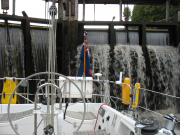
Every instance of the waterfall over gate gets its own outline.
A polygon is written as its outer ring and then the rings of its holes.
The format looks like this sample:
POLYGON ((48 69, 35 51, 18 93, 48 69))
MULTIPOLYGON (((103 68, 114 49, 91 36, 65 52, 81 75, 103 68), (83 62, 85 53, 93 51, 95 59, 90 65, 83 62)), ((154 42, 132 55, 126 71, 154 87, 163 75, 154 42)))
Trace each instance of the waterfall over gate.
POLYGON ((12 67, 11 66, 12 71, 10 71, 12 75, 12 76, 21 77, 25 77, 24 62, 24 37, 21 29, 19 28, 9 28, 9 36, 10 40, 9 53, 10 54, 9 58, 9 62, 12 67))
POLYGON ((7 66, 8 68, 7 61, 7 56, 8 52, 7 49, 6 36, 7 32, 5 27, 0 27, 0 62, 1 60, 0 65, 0 72, 1 70, 0 75, 1 76, 3 77, 8 75, 8 71, 7 66))
POLYGON ((0 76, 3 77, 8 76, 23 77, 25 76, 24 65, 24 39, 22 31, 20 28, 9 28, 9 37, 7 34, 7 28, 5 27, 0 27, 0 62, 0 76))
MULTIPOLYGON (((9 28, 7 33, 7 28, 5 27, 0 27, 0 76, 3 77, 17 77, 21 78, 25 77, 24 62, 24 38, 22 30, 19 28, 9 28)), ((0 81, 0 91, 2 91, 3 85, 3 81, 0 81)), ((23 89, 21 88, 17 91, 22 92, 23 89)), ((22 101, 21 100, 18 96, 18 102, 22 101)))
MULTIPOLYGON (((170 46, 162 47, 164 46, 148 46, 148 50, 151 63, 152 77, 153 88, 152 89, 159 92, 166 93, 171 95, 178 96, 180 95, 180 55, 177 48, 170 46)), ((178 104, 174 98, 164 96, 160 98, 164 100, 159 100, 160 96, 156 94, 154 94, 153 99, 149 102, 153 102, 155 106, 155 110, 156 108, 161 109, 166 109, 170 107, 172 108, 177 107, 177 103, 178 104)))
POLYGON ((47 68, 48 52, 48 31, 46 30, 36 30, 32 29, 31 32, 32 49, 34 63, 35 67, 33 68, 35 68, 35 72, 44 72, 48 70, 47 68))
MULTIPOLYGON (((96 37, 93 32, 89 37, 89 40, 93 42, 89 44, 89 52, 92 74, 99 72, 103 74, 102 80, 103 79, 107 80, 114 74, 117 81, 119 78, 119 72, 123 70, 123 80, 126 76, 131 78, 131 83, 133 86, 136 82, 140 83, 142 88, 146 88, 150 87, 150 83, 149 76, 146 76, 146 72, 147 68, 145 62, 144 54, 143 54, 141 46, 136 45, 138 36, 136 32, 129 32, 129 40, 131 45, 126 45, 127 36, 125 32, 116 32, 116 39, 119 43, 115 45, 112 53, 110 56, 110 46, 107 44, 108 40, 107 41, 108 35, 106 31, 103 33, 104 37, 96 37), (96 44, 91 44, 96 41, 92 40, 98 38, 102 39, 96 44), (109 67, 113 67, 111 71, 109 67), (124 44, 119 44, 122 42, 124 44), (92 39, 90 37, 94 37, 92 39)), ((147 44, 154 44, 152 45, 147 45, 148 55, 149 53, 150 64, 152 79, 152 90, 176 96, 180 96, 180 53, 179 49, 171 46, 167 46, 169 41, 169 35, 166 33, 156 33, 148 32, 147 35, 147 44)), ((8 76, 24 77, 25 73, 24 68, 24 39, 21 28, 9 28, 8 35, 6 27, 0 27, 0 73, 1 77, 8 76), (9 41, 8 39, 9 34, 9 41)), ((36 72, 40 72, 47 71, 47 63, 48 30, 39 30, 31 29, 31 35, 32 47, 33 59, 35 67, 34 67, 36 72)), ((144 107, 156 110, 167 109, 175 108, 176 111, 180 111, 180 107, 178 105, 178 101, 172 98, 140 90, 140 99, 139 103, 144 107)), ((77 47, 76 63, 76 67, 72 66, 67 69, 71 73, 77 74, 79 68, 80 62, 79 58, 81 49, 81 45, 77 47)), ((121 89, 119 86, 111 87, 111 94, 121 97, 121 89)), ((94 93, 99 94, 101 88, 99 84, 95 82, 94 87, 94 93)), ((69 53, 69 57, 68 55, 70 65, 75 62, 75 61, 71 59, 69 53)), ((120 109, 120 101, 115 101, 119 106, 118 108, 120 109)), ((62 65, 68 67, 69 65, 62 65)))
MULTIPOLYGON (((0 76, 3 77, 8 75, 8 70, 7 66, 8 68, 7 57, 7 50, 6 35, 6 28, 4 27, 0 27, 0 76)), ((0 91, 2 91, 3 85, 3 81, 0 81, 0 91)))
MULTIPOLYGON (((180 96, 180 55, 177 48, 170 46, 147 46, 149 57, 151 63, 152 77, 152 90, 176 96, 180 96)), ((135 83, 140 83, 142 88, 150 88, 150 77, 146 75, 146 68, 145 59, 142 50, 141 46, 137 45, 125 45, 119 44, 114 47, 114 54, 113 69, 117 80, 119 79, 119 75, 120 71, 123 71, 123 79, 128 76, 131 80, 131 84, 135 86, 135 83)), ((109 69, 112 58, 109 56, 110 46, 108 45, 89 45, 89 51, 92 75, 99 72, 103 74, 102 79, 108 79, 112 74, 109 69)), ((178 103, 175 99, 168 97, 162 95, 156 94, 142 90, 140 90, 140 94, 139 105, 148 108, 155 110, 158 110, 174 108, 177 112, 179 110, 178 103)), ((116 96, 121 97, 121 89, 118 85, 111 87, 111 94, 116 96)), ((76 72, 78 71, 80 62, 78 58, 79 58, 81 47, 80 45, 77 50, 77 65, 76 63, 77 68, 76 72)), ((94 83, 94 93, 99 94, 101 88, 98 83, 94 83)), ((121 107, 120 101, 114 101, 118 104, 119 110, 121 107)))
POLYGON ((145 69, 146 71, 145 61, 143 56, 142 49, 139 45, 116 45, 114 50, 115 56, 114 54, 115 59, 114 64, 114 69, 116 77, 117 78, 119 78, 119 74, 121 70, 123 73, 123 81, 125 77, 129 77, 131 79, 131 83, 133 84, 137 83, 135 82, 141 83, 142 87, 145 87, 145 69))

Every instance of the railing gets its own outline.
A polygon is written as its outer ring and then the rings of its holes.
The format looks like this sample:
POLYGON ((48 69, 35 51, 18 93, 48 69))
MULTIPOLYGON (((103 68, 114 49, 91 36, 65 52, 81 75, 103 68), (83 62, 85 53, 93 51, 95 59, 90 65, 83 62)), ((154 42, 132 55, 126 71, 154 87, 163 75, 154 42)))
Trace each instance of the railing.
MULTIPOLYGON (((30 82, 26 81, 27 87, 27 93, 17 93, 16 91, 15 95, 16 94, 26 100, 27 100, 28 105, 30 101, 30 103, 35 103, 29 99, 29 95, 34 95, 32 96, 36 95, 34 94, 29 93, 29 83, 30 82), (26 97, 24 96, 22 95, 26 95, 26 97)), ((178 97, 171 95, 155 91, 143 88, 139 88, 139 90, 142 90, 158 94, 165 96, 167 96, 173 98, 180 99, 180 97, 178 97)), ((130 104, 129 106, 133 105, 131 103, 133 102, 129 101, 131 102, 121 99, 123 98, 118 97, 110 96, 108 97, 110 98, 112 102, 114 102, 116 110, 117 108, 117 107, 116 103, 112 100, 112 98, 115 99, 127 102, 130 104)), ((162 116, 164 115, 157 112, 151 110, 147 108, 137 105, 137 107, 141 108, 148 111, 152 112, 161 116, 162 116)), ((98 82, 102 83, 106 82, 111 83, 115 83, 113 84, 117 83, 115 81, 101 80, 93 80, 94 82, 98 82)), ((63 101, 65 104, 65 98, 69 96, 65 96, 70 94, 70 92, 65 92, 65 88, 63 91, 64 97, 63 101)), ((94 96, 100 96, 101 98, 101 102, 102 104, 102 99, 105 95, 102 94, 102 91, 101 94, 93 94, 91 93, 91 95, 94 96)), ((28 79, 31 80, 37 80, 35 81, 39 80, 38 84, 37 82, 37 87, 39 87, 40 82, 45 81, 45 79, 40 79, 42 80, 36 79, 28 79)), ((131 90, 129 91, 132 91, 132 88, 136 86, 125 84, 125 85, 129 86, 131 90)), ((43 90, 42 89, 42 93, 38 93, 37 95, 39 96, 43 96, 44 94, 43 90)), ((15 78, 18 80, 22 80, 25 78, 15 78)), ((89 94, 90 94, 90 93, 83 92, 84 95, 89 94)), ((10 95, 12 94, 10 93, 5 93, 5 95, 10 95)), ((62 87, 61 86, 60 91, 64 86, 65 82, 62 87)), ((0 78, 0 80, 4 80, 4 78, 0 78)), ((51 80, 51 82, 55 83, 56 82, 51 80)), ((0 93, 0 95, 4 95, 3 93, 0 93)), ((56 94, 56 98, 58 95, 59 94, 56 94)), ((11 78, 7 78, 5 79, 9 79, 11 78)), ((60 79, 56 79, 54 80, 58 80, 60 79)), ((83 81, 85 80, 80 80, 83 81)), ((51 94, 50 92, 49 94, 51 94)), ((78 101, 77 103, 79 103, 78 101)), ((70 97, 69 98, 70 100, 70 97)), ((96 100, 95 101, 96 103, 96 100)))

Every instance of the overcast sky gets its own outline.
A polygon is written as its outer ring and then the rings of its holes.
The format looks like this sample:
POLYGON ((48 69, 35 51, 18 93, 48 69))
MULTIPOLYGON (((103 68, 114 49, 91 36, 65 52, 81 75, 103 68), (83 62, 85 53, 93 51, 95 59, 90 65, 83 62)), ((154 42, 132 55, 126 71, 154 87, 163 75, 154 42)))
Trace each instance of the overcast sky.
MULTIPOLYGON (((45 18, 45 2, 41 0, 16 0, 16 9, 15 14, 19 16, 22 16, 22 11, 25 11, 29 17, 41 18, 45 18)), ((119 5, 115 5, 105 4, 107 5, 101 4, 96 4, 95 7, 95 21, 112 21, 113 16, 115 16, 115 20, 113 21, 119 21, 119 5)), ((85 21, 94 21, 94 4, 87 4, 85 9, 85 21)), ((79 4, 78 9, 79 13, 78 16, 78 20, 81 21, 82 21, 83 11, 83 5, 81 4, 79 4)), ((12 0, 9 0, 9 7, 8 14, 12 15, 12 0)), ((128 5, 132 12, 134 5, 128 5)), ((51 4, 51 2, 49 2, 49 7, 51 4)), ((3 13, 3 11, 1 8, 1 13, 3 13)), ((123 8, 124 10, 124 6, 123 4, 123 8)), ((127 6, 126 4, 125 6, 127 6)), ((123 19, 124 21, 124 18, 123 19)))

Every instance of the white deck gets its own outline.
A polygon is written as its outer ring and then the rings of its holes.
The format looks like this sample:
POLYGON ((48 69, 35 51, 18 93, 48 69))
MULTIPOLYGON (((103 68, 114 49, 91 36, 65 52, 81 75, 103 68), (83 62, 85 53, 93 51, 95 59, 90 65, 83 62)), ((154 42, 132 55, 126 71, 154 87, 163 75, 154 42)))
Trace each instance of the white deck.
MULTIPOLYGON (((78 135, 80 134, 85 135, 92 133, 92 135, 101 132, 100 130, 98 130, 99 125, 101 126, 101 130, 106 133, 109 134, 114 135, 118 134, 119 135, 125 135, 130 134, 131 131, 134 132, 135 123, 134 119, 133 121, 130 117, 124 115, 112 108, 105 105, 101 107, 106 110, 105 116, 101 118, 101 115, 98 115, 98 118, 96 127, 95 131, 99 131, 97 132, 93 132, 96 121, 96 118, 99 108, 101 105, 101 103, 87 103, 86 106, 87 115, 81 128, 80 131, 84 131, 84 134, 83 132, 79 132, 79 134, 76 134, 75 134, 78 127, 76 127, 80 124, 83 110, 83 104, 81 103, 77 103, 79 104, 72 105, 68 107, 68 109, 65 121, 63 121, 64 127, 63 126, 63 131, 64 135, 72 135, 74 131, 74 135, 78 135), (105 121, 107 116, 111 116, 110 117, 109 121, 105 121), (104 123, 102 122, 103 120, 104 118, 104 123)), ((15 119, 13 121, 13 125, 16 125, 16 127, 18 131, 21 135, 32 135, 34 131, 34 117, 33 115, 29 115, 21 118, 15 119)), ((34 105, 32 104, 19 104, 13 105, 12 103, 11 108, 11 113, 15 113, 25 111, 32 109, 34 105)), ((2 123, 0 123, 0 135, 15 135, 14 131, 11 128, 8 122, 2 123)), ((6 114, 7 112, 7 105, 3 104, 0 104, 0 114, 6 114)), ((38 128, 37 133, 38 135, 42 135, 43 133, 43 121, 38 128)), ((54 129, 56 135, 57 133, 57 124, 56 117, 54 123, 54 129)), ((39 124, 42 119, 40 115, 38 113, 37 118, 37 124, 39 124)), ((55 105, 58 109, 59 103, 55 105)), ((65 104, 62 105, 65 106, 65 104)))

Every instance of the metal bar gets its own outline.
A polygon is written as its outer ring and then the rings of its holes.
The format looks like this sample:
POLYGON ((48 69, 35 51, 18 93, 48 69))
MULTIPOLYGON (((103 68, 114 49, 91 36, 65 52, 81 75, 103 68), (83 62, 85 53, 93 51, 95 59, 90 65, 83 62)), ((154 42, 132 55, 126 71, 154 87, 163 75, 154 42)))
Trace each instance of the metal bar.
POLYGON ((170 0, 166 0, 166 22, 169 22, 169 10, 170 0))
POLYGON ((115 42, 114 38, 115 40, 115 35, 114 24, 111 22, 109 25, 109 42, 111 49, 112 52, 114 49, 115 42))
POLYGON ((83 92, 84 91, 83 88, 83 80, 81 80, 81 91, 83 92))
POLYGON ((59 110, 62 110, 62 97, 61 88, 58 92, 60 97, 59 98, 59 110))
POLYGON ((94 1, 94 22, 95 20, 95 0, 94 1))
MULTIPOLYGON (((45 81, 45 79, 28 79, 26 80, 30 80, 39 81, 37 80, 45 81)), ((15 78, 15 80, 22 80, 26 78, 24 78, 15 78)), ((58 80, 60 79, 48 79, 48 81, 58 80)), ((0 80, 4 80, 5 78, 0 78, 0 80)), ((8 79, 13 79, 11 78, 6 78, 6 81, 8 79)))
MULTIPOLYGON (((82 93, 86 93, 86 80, 84 75, 84 92, 82 93)), ((86 100, 86 95, 84 95, 84 96, 86 100)))
POLYGON ((65 104, 65 93, 67 90, 67 79, 65 82, 63 94, 63 101, 65 104))
MULTIPOLYGON (((27 98, 29 99, 29 83, 28 80, 26 80, 27 84, 27 98)), ((27 99, 27 104, 29 104, 29 100, 28 100, 27 99)))
POLYGON ((85 73, 86 65, 86 40, 84 40, 84 61, 83 74, 84 78, 85 77, 85 73))
POLYGON ((103 94, 102 91, 102 83, 100 83, 101 91, 101 103, 103 103, 102 94, 103 94))
MULTIPOLYGON (((15 93, 18 94, 23 95, 27 95, 27 93, 15 93)), ((5 93, 5 95, 11 95, 13 93, 5 93)), ((43 94, 37 94, 41 96, 41 95, 45 95, 43 94)), ((28 94, 31 95, 36 95, 34 94, 28 94)), ((0 95, 3 95, 1 92, 0 95)), ((68 93, 67 91, 66 93, 68 93)), ((50 92, 50 94, 51 94, 51 93, 50 92)), ((56 95, 56 94, 55 93, 55 95, 56 95)))
POLYGON ((13 0, 13 15, 15 15, 15 0, 13 0))
MULTIPOLYGON (((25 97, 18 93, 16 94, 23 98, 32 103, 34 103, 34 102, 25 97)), ((39 105, 39 107, 40 107, 40 106, 39 105)))
POLYGON ((126 32, 127 40, 127 44, 129 44, 130 43, 129 38, 128 26, 126 26, 126 32))
MULTIPOLYGON (((37 114, 34 114, 34 134, 37 135, 37 114)), ((35 96, 34 110, 37 110, 37 106, 36 102, 37 100, 37 96, 35 96)))
MULTIPOLYGON (((163 5, 164 4, 164 0, 123 0, 123 4, 127 4, 140 5, 163 5)), ((97 0, 96 3, 97 4, 119 4, 119 1, 117 0, 97 0)), ((94 0, 87 0, 86 4, 94 4, 94 0)), ((83 1, 81 0, 79 0, 78 4, 83 4, 83 1)), ((175 4, 175 1, 179 1, 177 0, 172 0, 172 4, 175 4)))
POLYGON ((129 108, 133 108, 132 107, 133 98, 132 100, 133 97, 132 96, 133 92, 131 87, 128 85, 130 89, 130 99, 129 108))
POLYGON ((114 21, 113 22, 111 21, 78 21, 78 24, 87 25, 110 25, 111 23, 115 25, 116 27, 116 25, 129 26, 142 26, 144 23, 146 26, 161 27, 174 26, 178 26, 178 23, 176 22, 130 22, 126 21, 128 22, 122 21, 116 21, 118 22, 114 21))
POLYGON ((119 5, 119 11, 120 17, 120 21, 122 21, 122 0, 120 0, 119 5))
POLYGON ((69 81, 69 103, 71 103, 71 81, 69 81))
POLYGON ((83 0, 83 20, 81 21, 85 21, 85 0, 83 0))

